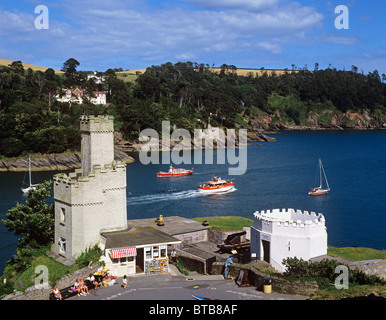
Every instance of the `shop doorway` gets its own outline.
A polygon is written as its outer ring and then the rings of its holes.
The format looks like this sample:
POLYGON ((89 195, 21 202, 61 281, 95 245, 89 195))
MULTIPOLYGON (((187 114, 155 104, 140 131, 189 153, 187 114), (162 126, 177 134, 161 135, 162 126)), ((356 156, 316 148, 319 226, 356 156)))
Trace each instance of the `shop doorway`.
POLYGON ((263 260, 269 263, 270 263, 270 242, 265 240, 262 240, 263 252, 263 260))
POLYGON ((136 273, 143 273, 144 271, 144 249, 142 248, 137 248, 136 265, 136 273))

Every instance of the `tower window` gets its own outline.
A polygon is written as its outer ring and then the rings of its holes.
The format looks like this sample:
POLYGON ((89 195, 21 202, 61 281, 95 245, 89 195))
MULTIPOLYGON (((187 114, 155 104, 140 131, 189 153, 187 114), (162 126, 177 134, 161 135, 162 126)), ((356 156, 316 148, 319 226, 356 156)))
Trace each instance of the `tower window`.
POLYGON ((65 208, 60 208, 60 223, 64 225, 65 225, 66 212, 65 208))
POLYGON ((65 239, 61 237, 59 240, 59 253, 65 255, 66 253, 66 239, 65 239))

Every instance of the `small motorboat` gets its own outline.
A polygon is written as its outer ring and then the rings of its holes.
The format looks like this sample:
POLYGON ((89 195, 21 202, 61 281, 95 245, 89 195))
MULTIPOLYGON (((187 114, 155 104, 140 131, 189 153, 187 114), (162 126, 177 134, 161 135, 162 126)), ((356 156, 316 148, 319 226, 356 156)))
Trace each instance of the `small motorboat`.
POLYGON ((207 182, 199 185, 198 188, 200 192, 211 193, 219 193, 229 191, 233 189, 234 189, 235 183, 234 181, 229 180, 225 180, 219 177, 214 177, 213 180, 207 182))
POLYGON ((157 172, 157 177, 172 177, 181 176, 192 175, 193 173, 194 168, 193 168, 190 170, 183 169, 181 168, 177 168, 177 169, 171 165, 168 172, 157 172))

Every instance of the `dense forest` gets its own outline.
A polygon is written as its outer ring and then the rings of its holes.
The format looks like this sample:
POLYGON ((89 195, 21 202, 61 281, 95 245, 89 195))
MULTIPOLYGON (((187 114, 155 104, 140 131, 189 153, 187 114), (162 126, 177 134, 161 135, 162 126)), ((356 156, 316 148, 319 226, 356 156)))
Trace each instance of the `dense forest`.
POLYGON ((379 75, 377 70, 365 74, 358 72, 357 66, 352 66, 351 71, 338 70, 331 68, 319 70, 316 62, 314 71, 303 69, 294 71, 290 70, 281 76, 267 74, 242 76, 237 74, 237 68, 232 65, 222 65, 218 73, 213 73, 207 65, 190 62, 167 63, 149 67, 132 82, 124 81, 117 71, 110 69, 100 74, 105 76, 104 84, 97 84, 92 78, 87 80, 87 72, 77 71, 79 62, 72 58, 63 63, 63 75, 55 74, 54 69, 48 69, 44 72, 30 69, 24 70, 22 63, 18 60, 8 66, 0 67, 0 155, 8 157, 36 152, 45 153, 53 153, 80 149, 79 115, 83 114, 110 114, 115 116, 115 127, 129 142, 137 139, 140 131, 146 128, 153 128, 161 132, 161 120, 169 120, 173 126, 190 130, 206 127, 210 116, 211 124, 228 128, 240 127, 253 128, 258 125, 263 129, 279 129, 289 125, 308 125, 311 119, 317 119, 318 123, 330 124, 332 117, 337 116, 342 118, 341 124, 349 126, 350 119, 343 116, 348 111, 366 115, 371 118, 375 127, 381 127, 386 121, 386 74, 379 75), (80 87, 90 94, 95 90, 106 90, 108 104, 98 106, 87 102, 80 105, 59 102, 54 98, 57 93, 63 94, 64 89, 80 87), (264 117, 270 117, 269 123, 258 122, 264 117))

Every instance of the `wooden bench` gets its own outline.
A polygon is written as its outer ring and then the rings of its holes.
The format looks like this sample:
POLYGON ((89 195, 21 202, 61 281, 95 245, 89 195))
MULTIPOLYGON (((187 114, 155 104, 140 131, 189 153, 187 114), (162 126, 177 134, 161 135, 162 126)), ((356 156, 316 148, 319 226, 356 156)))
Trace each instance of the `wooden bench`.
MULTIPOLYGON (((77 295, 77 291, 73 291, 74 286, 70 286, 59 290, 63 300, 71 297, 77 295)), ((91 281, 87 280, 84 281, 84 282, 86 286, 87 286, 89 290, 94 288, 95 287, 93 283, 91 281)), ((50 300, 59 300, 55 297, 54 293, 51 293, 50 296, 50 300)))

